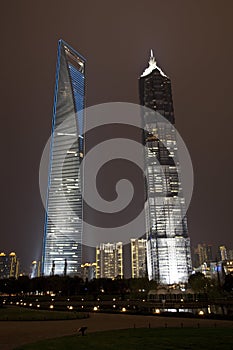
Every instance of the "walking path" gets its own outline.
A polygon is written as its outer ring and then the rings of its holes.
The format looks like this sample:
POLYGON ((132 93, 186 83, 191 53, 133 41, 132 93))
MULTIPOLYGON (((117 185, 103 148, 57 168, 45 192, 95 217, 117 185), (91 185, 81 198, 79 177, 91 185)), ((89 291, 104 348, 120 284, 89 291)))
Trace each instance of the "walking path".
POLYGON ((88 326, 87 332, 103 331, 107 330, 133 328, 135 326, 136 328, 149 327, 149 323, 151 328, 156 327, 199 327, 233 327, 233 321, 226 321, 185 318, 175 318, 151 316, 138 316, 118 314, 91 313, 88 319, 75 320, 55 321, 0 321, 0 350, 11 350, 18 346, 29 343, 35 342, 44 339, 60 337, 61 336, 77 334, 77 329, 83 326, 88 326))

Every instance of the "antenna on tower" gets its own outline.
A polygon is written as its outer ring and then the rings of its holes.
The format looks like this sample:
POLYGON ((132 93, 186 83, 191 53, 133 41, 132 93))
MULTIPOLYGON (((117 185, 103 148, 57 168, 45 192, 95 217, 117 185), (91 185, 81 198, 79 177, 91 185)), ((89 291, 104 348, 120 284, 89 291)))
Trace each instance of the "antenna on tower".
POLYGON ((156 63, 153 51, 151 48, 150 53, 149 66, 154 65, 156 65, 156 63))

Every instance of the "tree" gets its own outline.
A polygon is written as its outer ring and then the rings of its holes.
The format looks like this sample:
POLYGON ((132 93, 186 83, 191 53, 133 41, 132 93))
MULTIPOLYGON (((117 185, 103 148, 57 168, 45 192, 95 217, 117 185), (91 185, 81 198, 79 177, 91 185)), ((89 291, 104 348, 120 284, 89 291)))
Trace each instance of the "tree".
POLYGON ((210 284, 209 279, 205 277, 203 273, 199 272, 192 274, 189 278, 189 283, 192 289, 196 292, 204 293, 208 291, 208 288, 210 284))
POLYGON ((233 274, 228 274, 227 276, 226 274, 225 281, 223 287, 224 290, 228 292, 232 292, 233 290, 233 274))

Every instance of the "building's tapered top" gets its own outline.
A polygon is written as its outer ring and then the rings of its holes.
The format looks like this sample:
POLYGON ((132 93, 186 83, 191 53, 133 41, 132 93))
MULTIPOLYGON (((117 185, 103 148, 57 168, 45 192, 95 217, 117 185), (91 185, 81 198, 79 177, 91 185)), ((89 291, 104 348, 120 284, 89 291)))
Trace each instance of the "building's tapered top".
POLYGON ((150 54, 149 65, 142 74, 141 77, 143 77, 149 75, 154 69, 158 69, 161 74, 162 75, 166 77, 167 77, 166 75, 159 66, 158 66, 153 53, 153 51, 151 48, 150 54))

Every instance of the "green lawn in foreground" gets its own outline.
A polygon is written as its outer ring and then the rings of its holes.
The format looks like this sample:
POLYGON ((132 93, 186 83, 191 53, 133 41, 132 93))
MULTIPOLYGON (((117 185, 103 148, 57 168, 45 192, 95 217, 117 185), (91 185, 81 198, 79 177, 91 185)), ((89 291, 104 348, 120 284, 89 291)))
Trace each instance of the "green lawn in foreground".
POLYGON ((11 306, 7 307, 0 308, 0 321, 6 321, 4 320, 15 321, 21 320, 23 321, 44 320, 55 320, 74 319, 81 318, 85 317, 85 315, 80 313, 77 313, 72 311, 68 311, 40 310, 31 309, 11 306))
POLYGON ((67 349, 72 350, 123 350, 140 350, 144 349, 169 350, 180 349, 178 350, 189 349, 210 349, 233 350, 233 330, 230 328, 177 328, 155 328, 153 329, 129 329, 117 331, 111 331, 90 333, 83 337, 79 335, 64 337, 43 341, 17 348, 17 350, 37 350, 41 349, 46 350, 63 350, 67 349))

